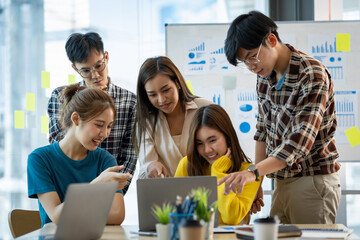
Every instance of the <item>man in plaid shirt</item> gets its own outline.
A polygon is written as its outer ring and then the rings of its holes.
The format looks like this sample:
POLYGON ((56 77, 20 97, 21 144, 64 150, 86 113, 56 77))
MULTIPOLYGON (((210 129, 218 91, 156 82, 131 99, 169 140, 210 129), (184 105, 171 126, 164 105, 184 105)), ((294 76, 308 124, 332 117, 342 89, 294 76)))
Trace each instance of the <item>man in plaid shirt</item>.
MULTIPOLYGON (((109 137, 102 142, 100 147, 107 150, 116 158, 118 165, 124 165, 123 172, 128 172, 133 175, 136 167, 137 158, 132 143, 132 134, 135 116, 136 97, 134 93, 119 87, 113 84, 108 76, 108 65, 109 56, 108 52, 104 50, 102 39, 97 33, 92 32, 84 34, 76 33, 71 35, 67 41, 65 48, 69 59, 72 63, 72 68, 82 76, 83 80, 79 84, 85 86, 99 88, 107 92, 113 98, 117 111, 117 118, 111 130, 109 137)), ((52 93, 48 105, 48 114, 50 119, 49 128, 49 143, 61 140, 64 135, 61 128, 60 118, 62 102, 61 97, 62 90, 66 87, 58 87, 52 93)), ((131 180, 130 178, 123 190, 124 195, 129 187, 131 180)))
MULTIPOLYGON (((245 183, 257 180, 257 176, 267 176, 275 179, 275 187, 271 207, 270 216, 277 215, 283 224, 298 224, 317 223, 326 224, 334 223, 341 196, 340 182, 338 173, 340 166, 337 160, 339 155, 335 143, 334 136, 337 124, 335 112, 334 85, 329 73, 322 63, 288 45, 281 42, 274 21, 258 11, 252 11, 236 18, 230 26, 225 43, 225 50, 228 61, 234 65, 242 65, 246 67, 257 75, 258 112, 257 131, 254 137, 256 142, 255 155, 255 165, 250 166, 247 171, 232 173, 220 180, 219 184, 225 183, 225 195, 232 191, 241 192, 245 183)), ((255 200, 251 211, 256 212, 261 209, 263 192, 261 187, 255 200)))

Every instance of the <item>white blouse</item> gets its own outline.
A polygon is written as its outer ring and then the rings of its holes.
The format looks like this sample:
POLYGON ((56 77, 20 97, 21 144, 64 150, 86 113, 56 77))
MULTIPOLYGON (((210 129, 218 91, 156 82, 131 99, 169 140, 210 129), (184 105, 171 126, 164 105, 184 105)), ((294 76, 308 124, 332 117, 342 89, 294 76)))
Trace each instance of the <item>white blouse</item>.
POLYGON ((201 98, 197 98, 192 101, 185 104, 185 119, 181 135, 173 136, 176 138, 175 141, 171 135, 166 117, 162 111, 158 111, 158 119, 156 125, 156 131, 152 139, 150 132, 150 126, 147 126, 145 137, 145 141, 143 138, 140 146, 138 160, 140 163, 139 178, 147 178, 147 168, 150 163, 158 161, 164 165, 168 172, 170 177, 173 177, 180 161, 186 154, 186 150, 189 133, 189 128, 196 111, 199 108, 206 105, 213 104, 211 101, 201 98))

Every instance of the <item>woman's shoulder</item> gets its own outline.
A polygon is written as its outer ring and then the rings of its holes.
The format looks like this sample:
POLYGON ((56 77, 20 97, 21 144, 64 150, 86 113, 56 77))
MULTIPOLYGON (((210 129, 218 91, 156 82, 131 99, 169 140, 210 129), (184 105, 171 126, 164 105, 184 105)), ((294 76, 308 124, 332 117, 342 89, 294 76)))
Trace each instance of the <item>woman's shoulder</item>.
POLYGON ((54 152, 55 148, 56 150, 56 144, 57 146, 58 142, 54 142, 54 143, 37 148, 30 153, 30 155, 38 155, 36 154, 41 155, 46 154, 50 152, 50 153, 54 152))
POLYGON ((198 97, 200 98, 196 98, 193 100, 195 104, 199 107, 205 106, 207 105, 214 104, 214 103, 204 98, 198 97))
POLYGON ((187 156, 185 156, 180 160, 179 165, 182 164, 187 164, 188 160, 187 156))

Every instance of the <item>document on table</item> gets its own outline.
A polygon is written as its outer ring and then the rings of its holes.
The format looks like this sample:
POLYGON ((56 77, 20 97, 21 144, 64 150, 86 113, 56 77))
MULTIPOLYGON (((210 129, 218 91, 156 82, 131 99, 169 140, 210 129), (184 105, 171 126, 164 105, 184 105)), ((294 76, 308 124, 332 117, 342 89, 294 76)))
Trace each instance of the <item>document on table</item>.
POLYGON ((242 226, 244 225, 225 225, 223 226, 219 226, 213 229, 213 232, 216 233, 233 233, 235 232, 235 228, 242 226))
POLYGON ((354 230, 346 228, 344 229, 325 229, 307 228, 301 228, 302 232, 302 234, 301 238, 304 239, 346 239, 350 236, 353 231, 354 230))

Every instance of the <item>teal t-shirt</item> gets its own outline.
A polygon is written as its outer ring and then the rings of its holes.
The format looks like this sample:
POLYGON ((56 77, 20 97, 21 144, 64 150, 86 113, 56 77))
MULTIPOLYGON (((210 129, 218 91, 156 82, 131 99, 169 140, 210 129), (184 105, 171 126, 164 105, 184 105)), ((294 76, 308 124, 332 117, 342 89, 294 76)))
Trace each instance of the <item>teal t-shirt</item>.
MULTIPOLYGON (((28 184, 28 196, 31 198, 37 198, 37 194, 56 191, 59 197, 61 202, 63 202, 68 185, 72 183, 83 183, 90 182, 98 176, 103 171, 110 167, 117 165, 116 159, 111 154, 105 150, 98 148, 94 151, 88 151, 87 155, 83 160, 77 161, 71 159, 64 154, 60 148, 58 142, 56 142, 50 145, 38 148, 31 153, 28 158, 27 172, 28 184)), ((51 222, 39 200, 39 209, 42 225, 51 222)))

